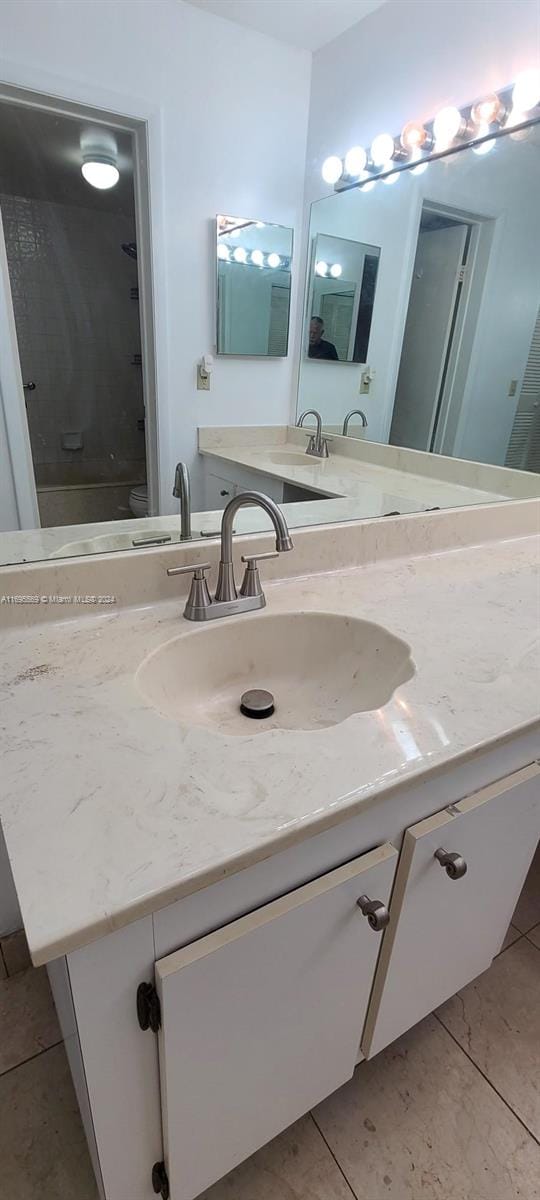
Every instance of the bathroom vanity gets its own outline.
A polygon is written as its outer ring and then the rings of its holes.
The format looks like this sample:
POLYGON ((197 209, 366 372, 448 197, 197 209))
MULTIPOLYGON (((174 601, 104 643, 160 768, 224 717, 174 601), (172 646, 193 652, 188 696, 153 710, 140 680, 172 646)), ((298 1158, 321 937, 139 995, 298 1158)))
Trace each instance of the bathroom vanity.
MULTIPOLYGON (((352 1076, 357 1061, 370 1058, 488 967, 501 946, 540 834, 539 648, 533 627, 538 565, 538 503, 525 502, 294 532, 295 550, 261 565, 267 608, 198 627, 181 617, 190 577, 167 578, 166 568, 217 556, 217 546, 160 548, 102 559, 4 569, 1 592, 113 593, 117 602, 83 614, 10 607, 4 634, 1 682, 9 736, 2 822, 34 963, 47 964, 98 1182, 104 1200, 149 1200, 156 1193, 174 1200, 191 1200, 352 1076), (238 712, 238 695, 248 686, 271 686, 277 709, 267 722, 249 722, 238 712)), ((270 550, 269 537, 235 538, 235 555, 270 550)))

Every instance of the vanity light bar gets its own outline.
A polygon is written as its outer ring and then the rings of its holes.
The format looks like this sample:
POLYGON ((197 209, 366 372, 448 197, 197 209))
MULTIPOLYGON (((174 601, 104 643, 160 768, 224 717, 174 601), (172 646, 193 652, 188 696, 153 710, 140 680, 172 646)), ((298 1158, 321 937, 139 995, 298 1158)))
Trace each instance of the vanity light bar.
POLYGON ((242 245, 231 247, 222 242, 218 241, 217 256, 220 261, 227 262, 234 262, 241 265, 255 266, 260 268, 265 267, 275 269, 290 270, 291 260, 290 256, 273 252, 264 252, 259 249, 250 250, 242 245))
POLYGON ((480 153, 486 153, 493 146, 495 138, 510 129, 526 126, 538 119, 539 115, 536 111, 540 105, 540 69, 530 69, 519 75, 513 85, 496 92, 460 109, 454 106, 446 106, 438 112, 432 121, 424 123, 413 121, 407 122, 398 138, 383 132, 373 139, 369 153, 361 146, 352 147, 343 158, 333 155, 324 160, 321 177, 337 191, 371 182, 371 187, 376 177, 391 174, 393 183, 396 172, 415 164, 414 172, 418 173, 427 166, 428 160, 472 145, 480 153))

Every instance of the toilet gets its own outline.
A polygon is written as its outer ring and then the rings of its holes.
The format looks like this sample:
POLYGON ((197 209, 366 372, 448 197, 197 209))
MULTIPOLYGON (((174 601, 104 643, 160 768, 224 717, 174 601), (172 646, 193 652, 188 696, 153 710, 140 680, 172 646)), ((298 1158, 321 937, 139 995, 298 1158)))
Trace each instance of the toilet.
POLYGON ((148 516, 148 490, 147 485, 139 485, 132 489, 129 496, 129 506, 132 513, 135 517, 144 517, 148 516))

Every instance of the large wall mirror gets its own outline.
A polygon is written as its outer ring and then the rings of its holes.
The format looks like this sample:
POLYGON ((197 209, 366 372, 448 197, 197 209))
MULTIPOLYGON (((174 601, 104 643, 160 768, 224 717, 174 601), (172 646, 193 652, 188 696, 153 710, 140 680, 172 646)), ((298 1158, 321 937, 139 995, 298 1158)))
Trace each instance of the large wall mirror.
MULTIPOLYGON (((540 125, 536 124, 377 181, 339 192, 312 205, 309 236, 319 258, 319 246, 344 243, 381 247, 365 367, 343 369, 329 362, 322 373, 317 364, 302 360, 297 410, 319 409, 325 426, 335 434, 352 408, 363 411, 349 422, 348 435, 388 447, 386 457, 379 452, 380 466, 398 464, 394 448, 413 449, 417 458, 401 456, 401 467, 433 475, 440 469, 442 479, 466 487, 481 477, 470 464, 490 464, 529 473, 540 472, 540 241, 538 222, 540 198, 540 125), (443 462, 445 458, 465 460, 462 466, 443 462)), ((314 313, 313 285, 308 280, 305 325, 306 340, 314 313)), ((539 490, 536 481, 515 477, 516 495, 539 490)), ((493 494, 512 484, 511 476, 491 476, 493 494)))
POLYGON ((285 357, 288 351, 293 229, 257 220, 221 214, 216 220, 217 250, 217 349, 218 355, 285 357))

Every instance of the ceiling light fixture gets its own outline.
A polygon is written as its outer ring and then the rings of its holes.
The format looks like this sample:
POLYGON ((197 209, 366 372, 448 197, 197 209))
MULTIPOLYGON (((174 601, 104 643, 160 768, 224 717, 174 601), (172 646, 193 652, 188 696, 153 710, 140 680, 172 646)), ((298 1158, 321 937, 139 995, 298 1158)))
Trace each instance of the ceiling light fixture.
POLYGON ((119 182, 120 174, 115 162, 112 158, 103 155, 94 155, 85 159, 81 167, 81 172, 86 182, 93 187, 99 190, 107 190, 115 186, 119 182))

